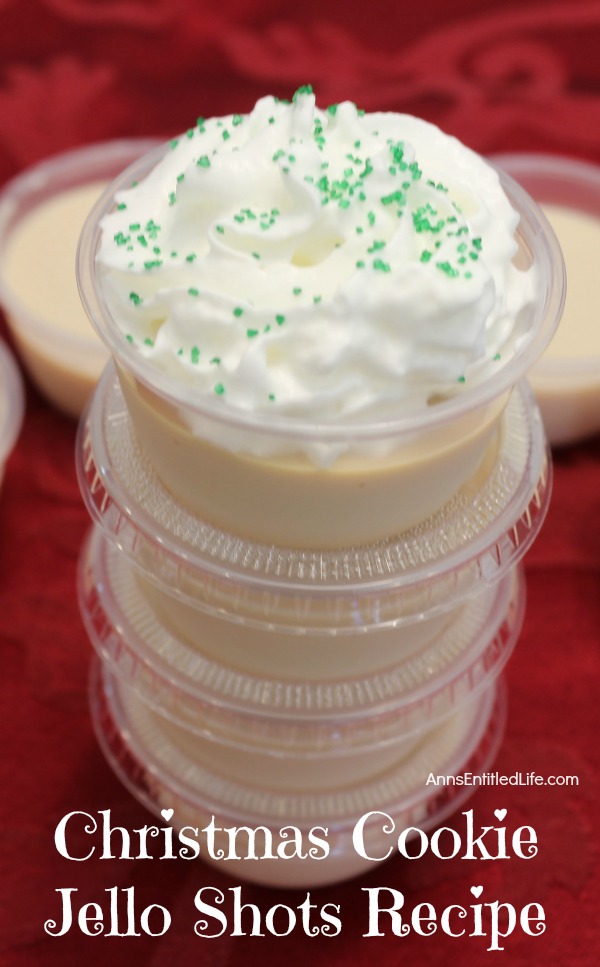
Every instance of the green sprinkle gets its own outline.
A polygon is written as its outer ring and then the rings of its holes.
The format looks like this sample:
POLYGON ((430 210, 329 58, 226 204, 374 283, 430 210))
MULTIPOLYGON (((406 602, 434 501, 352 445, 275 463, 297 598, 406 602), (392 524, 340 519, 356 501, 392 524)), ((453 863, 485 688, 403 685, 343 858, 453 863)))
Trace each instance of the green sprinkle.
POLYGON ((242 115, 238 114, 234 114, 232 118, 232 123, 234 127, 236 127, 242 123, 244 119, 242 115))
POLYGON ((121 246, 126 244, 130 241, 130 236, 125 236, 123 232, 119 232, 114 235, 114 240, 117 245, 121 246))
POLYGON ((119 203, 117 206, 117 210, 120 211, 125 210, 127 207, 128 206, 124 203, 119 203))
POLYGON ((143 247, 147 247, 148 245, 147 239, 146 239, 144 235, 138 235, 137 240, 143 247))
POLYGON ((196 253, 190 253, 190 254, 186 256, 186 261, 192 263, 197 257, 196 253))
POLYGON ((261 258, 260 253, 256 252, 252 252, 252 257, 258 260, 259 259, 261 258))
POLYGON ((223 234, 225 230, 223 226, 222 225, 218 225, 216 226, 216 230, 219 234, 223 234))
POLYGON ((170 141, 170 146, 171 150, 175 149, 179 143, 179 139, 175 138, 170 141))
POLYGON ((274 317, 278 325, 282 325, 285 321, 285 316, 282 314, 278 314, 274 317))
POLYGON ((494 355, 493 360, 495 361, 499 361, 501 358, 501 354, 498 352, 494 355))
POLYGON ((222 396, 225 392, 225 388, 223 384, 219 383, 214 386, 214 391, 217 395, 222 396))
POLYGON ((360 260, 356 262, 356 267, 359 268, 364 268, 365 266, 365 262, 362 260, 360 260))
POLYGON ((282 149, 280 149, 276 151, 272 157, 272 160, 275 162, 285 155, 285 151, 282 149))
POLYGON ((293 291, 293 294, 297 296, 297 295, 301 294, 302 290, 302 288, 300 287, 294 287, 292 291, 293 291))
POLYGON ((192 364, 196 365, 198 363, 200 355, 200 351, 197 346, 193 346, 190 351, 190 356, 192 364))
POLYGON ((219 365, 220 365, 221 361, 221 358, 219 357, 214 357, 210 360, 210 364, 219 365))
POLYGON ((275 401, 276 398, 274 394, 273 393, 269 393, 271 394, 268 394, 268 399, 271 401, 275 401))
POLYGON ((130 291, 129 297, 133 304, 137 306, 141 304, 143 300, 142 299, 137 293, 132 291, 131 293, 130 291))
POLYGON ((320 295, 315 295, 313 298, 313 302, 316 304, 320 303, 322 300, 322 296, 320 295))
POLYGON ((133 344, 134 342, 134 338, 131 334, 127 333, 125 338, 128 343, 133 344))
POLYGON ((154 343, 152 339, 153 338, 147 337, 144 340, 144 344, 150 347, 151 347, 155 344, 154 343))
POLYGON ((211 163, 209 157, 206 155, 204 155, 199 158, 197 162, 197 166, 204 168, 209 168, 211 163))
POLYGON ((421 253, 420 260, 421 262, 425 263, 429 262, 432 257, 433 253, 431 251, 425 250, 421 253))
POLYGON ((224 129, 226 130, 223 130, 222 135, 223 140, 228 140, 231 136, 228 130, 224 129))
POLYGON ((156 260, 152 260, 144 262, 144 268, 148 270, 162 266, 162 260, 158 259, 154 259, 156 260))
POLYGON ((372 245, 366 250, 370 253, 383 249, 387 243, 385 241, 377 240, 372 243, 372 245))
POLYGON ((384 205, 389 205, 395 202, 399 204, 405 204, 405 195, 401 190, 397 190, 389 194, 380 198, 381 203, 384 205))
POLYGON ((458 377, 457 382, 460 383, 465 383, 465 375, 458 377))
POLYGON ((326 110, 331 116, 335 116, 337 112, 338 108, 338 104, 332 104, 328 106, 327 106, 326 110))
POLYGON ((169 195, 169 205, 172 206, 175 204, 176 200, 176 196, 175 192, 170 192, 169 195))
POLYGON ((373 268, 378 271, 381 271, 385 273, 390 273, 391 269, 389 264, 380 259, 375 259, 373 262, 373 268))
POLYGON ((199 295, 199 291, 196 287, 191 287, 187 290, 189 295, 196 297, 199 295))
POLYGON ((479 252, 481 252, 482 248, 482 239, 480 238, 473 238, 472 240, 472 244, 475 249, 479 252))
POLYGON ((130 232, 131 231, 139 231, 141 227, 140 223, 133 223, 129 225, 130 232))
POLYGON ((242 316, 244 311, 242 307, 237 307, 233 309, 233 315, 238 318, 242 316))
POLYGON ((295 101, 299 96, 304 95, 309 95, 313 93, 313 89, 310 84, 306 84, 299 87, 294 94, 291 101, 295 101))
POLYGON ((440 262, 436 263, 436 267, 450 278, 453 278, 459 275, 458 270, 454 269, 449 262, 440 262))

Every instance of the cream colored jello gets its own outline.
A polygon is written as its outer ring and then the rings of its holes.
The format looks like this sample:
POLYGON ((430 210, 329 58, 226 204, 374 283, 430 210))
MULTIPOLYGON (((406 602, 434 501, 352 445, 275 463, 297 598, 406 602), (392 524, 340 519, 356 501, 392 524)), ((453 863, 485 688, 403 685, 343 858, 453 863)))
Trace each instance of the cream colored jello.
POLYGON ((129 170, 110 189, 90 217, 81 242, 79 269, 82 295, 93 322, 115 356, 126 401, 140 439, 161 480, 186 505, 213 524, 250 539, 299 547, 345 546, 379 540, 429 516, 476 473, 486 453, 493 459, 500 417, 513 384, 546 346, 560 311, 562 284, 560 257, 553 236, 528 198, 475 154, 433 126, 405 115, 365 114, 348 102, 319 111, 310 88, 303 88, 290 104, 268 97, 259 101, 251 114, 203 121, 129 170))
POLYGON ((557 446, 576 442, 600 431, 600 328, 599 323, 600 281, 596 266, 597 254, 600 248, 600 166, 572 158, 535 154, 512 154, 497 157, 498 164, 520 183, 540 204, 556 234, 564 255, 567 273, 567 290, 565 308, 560 324, 545 353, 532 369, 530 379, 541 409, 549 441, 557 446))
POLYGON ((116 173, 150 147, 153 142, 143 140, 110 142, 78 149, 48 159, 22 173, 6 185, 0 195, 0 298, 19 353, 33 380, 46 397, 70 416, 79 416, 108 358, 106 349, 90 324, 79 299, 75 274, 77 243, 86 217, 108 182, 116 173))
POLYGON ((600 204, 595 214, 563 206, 544 204, 543 208, 559 239, 566 263, 568 283, 565 311, 561 323, 540 364, 532 371, 532 383, 538 397, 551 443, 558 445, 577 441, 600 430, 600 282, 596 262, 600 246, 600 204))
MULTIPOLYGON (((502 704, 495 700, 493 687, 478 699, 464 704, 442 725, 432 730, 400 763, 392 764, 362 782, 353 781, 345 772, 343 760, 330 773, 330 789, 319 790, 274 789, 265 775, 250 783, 238 780, 223 756, 215 769, 201 762, 195 747, 175 741, 160 719, 134 694, 105 673, 93 690, 93 711, 97 734, 107 757, 120 777, 144 804, 164 819, 167 814, 177 830, 185 827, 188 836, 198 835, 201 858, 237 878, 275 886, 296 887, 325 885, 355 876, 374 866, 354 846, 352 834, 361 817, 366 853, 375 858, 393 854, 381 820, 382 810, 391 816, 399 834, 402 829, 414 826, 426 830, 438 823, 464 800, 468 786, 445 787, 443 791, 424 784, 427 775, 456 774, 466 769, 472 774, 487 769, 497 749, 502 727, 502 704), (253 854, 242 834, 239 843, 239 860, 233 864, 218 861, 231 853, 225 828, 242 827, 258 830, 257 844, 264 843, 259 831, 264 827, 273 844, 273 859, 264 851, 259 859, 241 863, 253 854), (327 851, 316 854, 320 861, 299 857, 281 845, 290 834, 291 825, 302 830, 307 842, 310 827, 319 827, 327 839, 327 851), (210 823, 217 829, 212 856, 202 832, 210 823)), ((277 770, 277 759, 272 760, 271 774, 277 770)))

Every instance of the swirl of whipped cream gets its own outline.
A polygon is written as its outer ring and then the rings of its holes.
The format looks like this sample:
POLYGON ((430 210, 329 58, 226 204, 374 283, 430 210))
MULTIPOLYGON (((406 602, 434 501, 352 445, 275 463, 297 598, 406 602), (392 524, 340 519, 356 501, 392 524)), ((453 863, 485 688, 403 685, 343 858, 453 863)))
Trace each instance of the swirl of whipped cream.
POLYGON ((319 110, 309 86, 297 91, 291 103, 267 96, 258 101, 251 114, 203 120, 171 143, 154 169, 137 186, 117 192, 114 209, 103 219, 97 269, 109 310, 127 338, 150 362, 194 394, 210 394, 241 410, 310 420, 350 422, 389 418, 407 408, 422 407, 435 396, 460 391, 460 385, 491 371, 514 336, 515 320, 531 298, 532 276, 512 265, 518 217, 502 190, 497 173, 476 154, 431 124, 405 114, 360 112, 350 101, 319 110))

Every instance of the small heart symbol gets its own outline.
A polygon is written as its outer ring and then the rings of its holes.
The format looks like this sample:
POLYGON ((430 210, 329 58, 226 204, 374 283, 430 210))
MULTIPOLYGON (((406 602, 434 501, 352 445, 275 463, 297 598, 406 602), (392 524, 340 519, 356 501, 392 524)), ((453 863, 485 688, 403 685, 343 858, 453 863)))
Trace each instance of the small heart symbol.
POLYGON ((167 822, 171 820, 172 816, 173 816, 174 810, 173 808, 169 809, 165 809, 161 810, 161 815, 167 822))
POLYGON ((498 809, 494 810, 494 814, 497 818, 500 821, 504 820, 507 814, 507 809, 505 808, 503 809, 498 809))
POLYGON ((477 898, 480 896, 483 890, 483 886, 479 885, 481 886, 474 886, 470 888, 470 892, 477 898))

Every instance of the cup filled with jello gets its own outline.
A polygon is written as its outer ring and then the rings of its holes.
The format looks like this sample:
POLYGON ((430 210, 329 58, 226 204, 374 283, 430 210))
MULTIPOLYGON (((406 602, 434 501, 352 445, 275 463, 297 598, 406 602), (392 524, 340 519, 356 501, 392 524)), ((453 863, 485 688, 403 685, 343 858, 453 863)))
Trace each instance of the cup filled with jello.
POLYGON ((495 458, 501 438, 503 413, 514 386, 543 352, 557 325, 563 298, 563 265, 556 239, 542 213, 521 188, 460 143, 422 120, 393 113, 365 114, 349 101, 318 110, 311 88, 304 87, 288 102, 265 96, 249 114, 197 121, 185 134, 153 150, 112 182, 90 214, 80 241, 77 270, 82 298, 93 325, 112 353, 135 433, 158 478, 181 505, 216 527, 249 540, 298 548, 346 547, 375 542, 402 531, 435 513, 464 485, 474 486, 495 458))
POLYGON ((61 410, 76 418, 80 415, 107 360, 108 352, 90 324, 79 299, 74 271, 78 238, 87 215, 106 186, 122 169, 151 148, 155 141, 133 138, 88 145, 47 158, 23 171, 6 184, 0 193, 0 301, 19 354, 30 376, 44 395, 61 410))
POLYGON ((512 153, 499 156, 493 160, 526 190, 542 208, 557 235, 565 260, 568 281, 565 308, 559 328, 542 357, 533 368, 529 378, 542 412, 547 435, 551 444, 558 446, 577 442, 600 431, 600 327, 599 323, 600 281, 595 263, 600 244, 600 166, 580 159, 535 153, 512 153))

